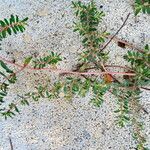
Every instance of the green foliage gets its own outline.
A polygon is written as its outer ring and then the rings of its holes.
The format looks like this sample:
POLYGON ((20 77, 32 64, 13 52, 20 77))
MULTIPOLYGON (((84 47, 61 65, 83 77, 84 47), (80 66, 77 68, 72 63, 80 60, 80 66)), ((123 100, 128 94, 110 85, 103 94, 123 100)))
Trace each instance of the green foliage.
MULTIPOLYGON (((5 117, 6 120, 9 117, 13 117, 15 114, 15 112, 19 113, 19 109, 17 108, 17 104, 13 103, 11 103, 7 106, 4 107, 3 104, 5 104, 5 97, 7 97, 10 84, 15 84, 17 79, 16 78, 16 73, 7 65, 1 60, 0 61, 0 73, 2 81, 0 84, 0 114, 5 117)), ((25 28, 26 24, 27 26, 26 20, 27 22, 28 18, 26 18, 22 20, 20 20, 18 16, 11 15, 10 19, 6 19, 6 17, 4 20, 0 20, 0 41, 13 33, 18 34, 16 33, 23 32, 24 32, 25 28)), ((24 64, 25 65, 27 65, 28 62, 29 64, 29 60, 26 60, 24 64)), ((22 100, 22 104, 27 104, 27 102, 23 101, 22 100)))
POLYGON ((29 104, 28 100, 23 97, 19 96, 19 95, 17 96, 21 98, 21 100, 17 102, 13 102, 9 104, 9 105, 4 107, 0 109, 0 114, 6 119, 7 119, 11 117, 12 118, 18 113, 20 113, 20 111, 18 107, 23 106, 29 105, 29 104))
MULTIPOLYGON (((0 61, 0 75, 2 76, 3 82, 0 83, 0 111, 1 115, 5 117, 6 120, 7 117, 11 117, 15 115, 14 114, 12 111, 6 111, 5 112, 6 108, 2 108, 3 103, 5 103, 5 97, 7 96, 9 87, 10 84, 14 84, 16 81, 17 80, 16 77, 15 73, 1 60, 0 61)), ((14 106, 12 102, 10 105, 9 103, 9 109, 13 109, 18 110, 16 106, 15 108, 15 104, 14 106)))
POLYGON ((70 101, 75 95, 80 95, 81 97, 85 97, 88 92, 89 92, 91 85, 91 81, 88 79, 84 79, 73 77, 75 78, 71 77, 66 77, 66 79, 62 82, 61 83, 61 89, 58 93, 62 92, 64 93, 64 97, 68 100, 70 101))
POLYGON ((49 98, 45 96, 48 94, 49 94, 47 87, 48 89, 48 85, 44 86, 43 85, 39 85, 36 89, 36 92, 30 92, 26 94, 25 95, 25 99, 31 98, 35 101, 39 101, 40 98, 49 98))
MULTIPOLYGON (((59 80, 55 82, 47 81, 46 85, 40 84, 36 87, 34 91, 24 94, 24 96, 16 95, 21 99, 17 102, 12 102, 6 106, 2 104, 6 103, 5 99, 7 96, 10 84, 14 84, 16 81, 16 73, 6 64, 0 59, 0 72, 1 78, 5 80, 0 83, 0 114, 6 119, 15 115, 20 112, 19 105, 29 105, 28 99, 33 99, 34 101, 38 101, 42 98, 46 98, 50 100, 58 98, 63 97, 70 101, 73 97, 78 96, 85 97, 87 93, 92 92, 90 103, 97 107, 101 106, 105 99, 105 93, 110 92, 116 97, 117 105, 117 109, 115 110, 116 118, 116 122, 120 127, 124 127, 127 124, 131 124, 134 132, 134 136, 133 136, 137 143, 137 150, 147 150, 146 146, 145 148, 146 139, 142 133, 143 125, 139 118, 139 111, 141 108, 140 101, 141 87, 146 85, 148 86, 150 82, 150 50, 148 45, 146 45, 144 51, 140 52, 129 51, 124 57, 125 60, 129 62, 130 66, 124 71, 126 72, 135 74, 134 76, 124 75, 121 80, 116 79, 116 77, 107 72, 105 65, 108 59, 109 53, 99 49, 104 45, 106 34, 107 36, 107 32, 98 32, 99 23, 102 21, 104 14, 103 12, 98 10, 93 0, 86 5, 80 1, 76 2, 72 2, 76 17, 78 18, 77 22, 74 22, 74 32, 78 32, 81 37, 83 51, 80 55, 79 59, 79 63, 74 71, 83 72, 93 69, 99 72, 105 72, 106 74, 100 78, 91 75, 85 76, 86 75, 77 76, 64 74, 59 76, 59 80)), ((53 52, 49 52, 51 53, 47 56, 36 58, 29 57, 25 58, 23 64, 23 68, 27 67, 30 63, 34 68, 28 67, 34 70, 38 70, 43 69, 48 66, 55 67, 57 70, 56 65, 62 60, 59 54, 53 52)), ((21 31, 22 33, 25 29, 26 22, 29 18, 26 18, 20 21, 18 17, 11 15, 11 18, 9 19, 0 20, 0 41, 9 35, 11 35, 13 31, 16 34, 21 31)), ((136 16, 141 10, 145 13, 149 13, 149 5, 150 1, 146 1, 136 0, 136 16)))
POLYGON ((52 84, 54 85, 50 87, 49 84, 52 82, 49 80, 47 81, 48 85, 47 83, 44 87, 44 85, 40 85, 37 87, 36 88, 36 92, 32 92, 26 93, 24 97, 21 98, 25 100, 26 100, 30 98, 31 98, 35 101, 38 101, 42 98, 48 98, 50 100, 56 98, 60 97, 59 96, 60 91, 62 87, 61 82, 58 81, 52 84))
MULTIPOLYGON (((5 83, 1 83, 0 86, 0 104, 1 106, 3 102, 4 104, 4 97, 7 96, 8 84, 5 83)), ((0 110, 1 110, 1 109, 0 108, 0 110)))
POLYGON ((108 58, 108 53, 101 52, 100 53, 99 48, 104 42, 105 41, 102 35, 108 33, 104 32, 100 34, 98 31, 98 26, 104 16, 104 14, 103 12, 98 10, 93 0, 92 2, 87 5, 85 5, 80 1, 76 2, 72 2, 73 6, 74 10, 75 8, 75 13, 79 20, 78 22, 74 23, 75 27, 74 32, 78 32, 82 37, 82 43, 83 47, 87 50, 81 54, 81 56, 80 60, 87 63, 88 62, 93 62, 101 60, 106 61, 108 58))
POLYGON ((144 130, 143 123, 142 122, 138 122, 134 117, 133 122, 135 123, 136 129, 134 129, 133 137, 137 142, 138 143, 136 149, 139 150, 149 150, 146 146, 145 148, 146 141, 145 137, 141 134, 141 130, 142 132, 144 130))
POLYGON ((24 68, 26 66, 31 62, 32 58, 30 55, 29 57, 25 58, 24 63, 24 68))
POLYGON ((150 14, 150 0, 135 0, 135 15, 137 15, 142 11, 144 13, 150 14))
MULTIPOLYGON (((82 88, 83 82, 80 78, 77 78, 67 77, 63 85, 65 85, 63 87, 63 91, 65 95, 65 98, 68 100, 72 99, 72 98, 76 93, 77 95, 82 92, 79 91, 81 91, 83 87, 82 88)), ((87 91, 88 89, 90 87, 87 87, 87 91)))
POLYGON ((25 28, 26 24, 27 26, 26 20, 27 22, 28 18, 26 18, 22 20, 20 20, 18 16, 11 15, 10 19, 6 19, 6 17, 4 20, 0 20, 0 40, 2 40, 2 39, 7 37, 7 35, 11 35, 13 33, 17 34, 19 32, 24 32, 25 28))
MULTIPOLYGON (((125 114, 127 118, 126 120, 121 120, 122 117, 120 115, 119 118, 118 123, 122 126, 124 126, 127 119, 127 123, 130 120, 133 127, 134 133, 134 139, 136 140, 137 144, 137 149, 140 150, 148 149, 145 147, 146 139, 142 133, 141 122, 137 120, 139 120, 139 110, 141 109, 140 102, 140 93, 141 95, 140 87, 145 86, 149 86, 150 82, 150 50, 148 45, 146 45, 143 52, 136 51, 138 52, 131 51, 127 51, 129 52, 124 56, 124 59, 128 61, 131 65, 130 72, 135 73, 135 76, 130 76, 132 77, 126 76, 124 76, 124 80, 125 79, 123 83, 119 85, 121 89, 122 86, 123 88, 124 90, 120 93, 119 97, 122 97, 120 98, 125 100, 121 101, 121 103, 119 102, 120 109, 115 112, 120 113, 124 115, 122 112, 122 111, 126 113, 125 114), (125 90, 124 88, 129 89, 131 90, 125 90), (125 104, 126 102, 126 105, 123 105, 123 103, 125 104), (130 116, 129 118, 129 114, 130 112, 130 116)), ((119 93, 120 90, 119 89, 115 92, 118 93, 119 93)))
POLYGON ((117 98, 117 105, 120 106, 116 109, 118 110, 113 111, 117 114, 117 118, 116 123, 117 124, 121 127, 124 127, 129 121, 130 120, 129 115, 129 103, 131 95, 131 92, 130 91, 124 92, 126 91, 119 90, 115 88, 114 88, 112 92, 117 98))
MULTIPOLYGON (((94 33, 92 32, 97 31, 97 28, 101 20, 104 15, 105 14, 101 11, 97 11, 99 10, 97 9, 95 3, 93 1, 87 5, 87 6, 82 3, 80 2, 82 1, 77 1, 79 2, 72 2, 73 6, 73 7, 76 11, 75 13, 78 18, 79 16, 80 21, 79 23, 75 23, 76 27, 74 30, 75 31, 79 31, 80 35, 85 35, 90 33, 94 33)), ((83 42, 86 45, 84 46, 88 46, 88 41, 89 39, 84 37, 83 42)), ((91 39, 96 43, 100 41, 100 39, 99 39, 91 39)), ((93 38, 95 38, 94 35, 93 38)), ((104 40, 102 39, 101 39, 102 41, 104 40)))
MULTIPOLYGON (((148 45, 146 45, 145 50, 143 53, 139 52, 135 52, 129 51, 127 55, 123 56, 130 64, 131 62, 131 69, 126 71, 137 74, 134 76, 124 76, 123 82, 112 83, 109 85, 104 82, 104 88, 101 87, 101 84, 95 82, 95 84, 93 83, 89 85, 93 88, 94 97, 91 101, 94 105, 100 107, 103 101, 103 95, 110 89, 111 93, 115 95, 117 99, 117 103, 118 107, 116 111, 115 112, 117 116, 116 118, 117 118, 116 122, 120 127, 124 127, 126 124, 133 123, 132 121, 135 115, 131 116, 130 115, 131 113, 133 108, 131 108, 130 103, 136 99, 137 105, 132 107, 137 107, 136 111, 140 111, 139 105, 140 93, 138 89, 142 86, 148 85, 150 80, 150 54, 148 45)), ((103 35, 108 33, 106 32, 100 34, 97 29, 98 29, 99 22, 101 22, 104 15, 104 13, 98 11, 93 1, 87 5, 85 5, 79 1, 77 2, 73 2, 73 6, 75 9, 75 13, 79 20, 79 22, 75 23, 75 27, 74 31, 79 33, 82 37, 82 44, 84 49, 86 49, 85 51, 81 53, 80 58, 81 64, 83 64, 82 69, 82 71, 86 70, 86 67, 92 68, 91 66, 92 62, 94 64, 93 68, 100 69, 104 72, 103 64, 107 61, 108 57, 108 53, 98 50, 105 41, 106 40, 104 38, 99 35, 103 35)), ((137 145, 141 145, 137 147, 140 147, 145 148, 144 143, 141 147, 142 139, 141 139, 137 141, 137 145)), ((143 13, 148 12, 148 8, 142 8, 143 13)), ((145 7, 145 3, 144 6, 142 7, 145 7)), ((138 116, 135 117, 138 118, 138 116)))
POLYGON ((140 95, 141 91, 138 89, 133 91, 132 90, 131 101, 130 99, 132 108, 131 115, 131 119, 132 117, 131 121, 133 130, 133 137, 135 140, 137 144, 137 145, 136 149, 139 150, 147 150, 149 149, 145 147, 147 146, 145 146, 147 141, 146 142, 146 138, 143 132, 144 128, 144 124, 143 123, 139 117, 139 111, 141 106, 139 102, 140 102, 140 95))
POLYGON ((136 76, 132 77, 132 81, 134 80, 137 82, 135 83, 137 86, 148 85, 150 82, 150 50, 148 45, 145 46, 145 51, 143 53, 139 52, 134 52, 128 51, 128 54, 123 57, 127 60, 127 61, 131 63, 132 70, 136 73, 136 76))
POLYGON ((2 75, 4 77, 5 81, 8 81, 8 83, 15 83, 16 79, 16 76, 14 72, 1 60, 0 61, 0 68, 1 66, 0 70, 1 68, 0 75, 2 75))
POLYGON ((103 82, 99 82, 97 79, 96 82, 95 80, 92 86, 92 89, 94 96, 91 100, 91 102, 94 106, 99 107, 101 106, 104 100, 103 97, 109 89, 111 87, 103 82))
POLYGON ((55 65, 59 62, 62 61, 62 60, 59 54, 53 52, 49 52, 51 53, 47 56, 42 58, 39 58, 35 60, 33 60, 34 66, 34 68, 40 68, 38 69, 46 67, 48 65, 55 65))

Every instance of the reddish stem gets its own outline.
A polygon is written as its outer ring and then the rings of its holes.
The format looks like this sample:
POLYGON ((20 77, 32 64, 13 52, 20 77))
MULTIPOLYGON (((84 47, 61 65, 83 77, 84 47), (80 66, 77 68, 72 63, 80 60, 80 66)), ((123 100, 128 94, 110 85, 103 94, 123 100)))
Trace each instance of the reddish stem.
MULTIPOLYGON (((97 75, 97 76, 106 74, 117 75, 124 75, 135 76, 135 74, 133 73, 119 72, 78 72, 66 70, 61 69, 47 68, 35 68, 28 66, 26 66, 26 69, 33 70, 49 70, 53 72, 56 72, 60 74, 68 74, 83 75, 97 75)), ((0 59, 8 63, 21 68, 24 68, 24 66, 14 63, 11 61, 7 60, 4 58, 0 56, 0 59)))

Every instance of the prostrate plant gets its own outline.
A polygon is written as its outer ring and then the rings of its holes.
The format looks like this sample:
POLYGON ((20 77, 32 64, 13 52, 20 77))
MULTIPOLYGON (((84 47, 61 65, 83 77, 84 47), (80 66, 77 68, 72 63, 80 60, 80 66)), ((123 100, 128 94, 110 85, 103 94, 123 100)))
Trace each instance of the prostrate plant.
MULTIPOLYGON (((16 106, 12 103, 7 107, 9 107, 7 112, 5 112, 5 108, 1 105, 5 102, 4 97, 7 96, 8 92, 8 89, 10 84, 14 84, 16 81, 16 73, 11 69, 1 60, 0 61, 0 70, 1 68, 0 72, 1 78, 5 80, 2 82, 0 82, 0 110, 1 114, 7 118, 7 116, 11 117, 15 114, 11 111, 8 110, 14 108, 18 113, 18 110, 16 106)), ((12 35, 12 33, 18 34, 16 33, 20 32, 24 32, 25 28, 26 24, 27 26, 26 20, 27 22, 28 18, 26 18, 22 20, 20 20, 18 16, 11 15, 10 19, 8 19, 0 20, 0 41, 1 41, 9 35, 12 35)))
MULTIPOLYGON (((29 57, 25 59, 24 64, 20 70, 24 69, 26 66, 29 69, 36 70, 49 69, 45 67, 49 67, 50 71, 57 71, 60 73, 59 80, 55 82, 51 82, 50 79, 46 82, 46 85, 40 85, 36 88, 36 92, 32 92, 27 93, 22 96, 18 95, 21 99, 21 104, 25 105, 29 105, 28 99, 32 98, 35 102, 42 98, 55 99, 63 96, 70 101, 73 97, 78 96, 85 97, 88 92, 92 92, 92 96, 90 102, 95 106, 100 107, 105 99, 104 98, 105 93, 109 92, 116 96, 117 104, 117 109, 115 110, 116 118, 116 122, 121 128, 128 124, 132 125, 133 131, 133 136, 137 143, 136 150, 149 150, 145 146, 146 142, 146 138, 142 132, 143 128, 143 124, 140 117, 140 111, 142 107, 140 104, 140 96, 141 90, 144 86, 148 86, 150 82, 150 50, 148 45, 145 46, 145 50, 136 52, 129 51, 124 57, 131 65, 128 67, 117 66, 126 70, 122 73, 117 74, 122 75, 122 79, 118 79, 109 72, 107 70, 107 65, 106 64, 109 57, 109 53, 104 50, 110 42, 105 45, 105 37, 109 34, 106 32, 98 32, 99 24, 102 20, 104 13, 98 10, 93 0, 88 4, 86 5, 80 1, 76 2, 72 2, 73 7, 75 10, 75 14, 78 20, 74 25, 75 27, 74 32, 78 32, 80 34, 83 48, 83 52, 79 55, 79 62, 76 67, 76 68, 71 71, 64 71, 57 69, 57 64, 62 60, 59 54, 51 52, 48 56, 45 56, 40 58, 36 58, 29 57), (104 73, 104 75, 98 76, 94 75, 93 76, 93 72, 98 72, 98 75, 104 73), (91 73, 90 70, 94 70, 91 73), (30 66, 28 67, 29 62, 30 66)), ((15 112, 19 112, 18 103, 12 103, 7 107, 2 108, 2 104, 5 103, 4 97, 7 95, 8 83, 15 83, 16 77, 16 73, 8 68, 6 64, 1 60, 1 67, 5 70, 0 73, 5 79, 1 84, 1 99, 0 112, 5 118, 15 116, 15 112), (9 72, 11 78, 4 74, 9 72)), ((110 65, 109 65, 109 67, 115 67, 110 65)), ((7 27, 4 27, 6 31, 7 27)))
MULTIPOLYGON (((74 32, 79 32, 79 33, 82 37, 82 43, 84 50, 81 54, 79 58, 79 64, 76 69, 76 71, 84 72, 84 71, 88 70, 89 67, 95 68, 95 67, 99 69, 99 67, 103 70, 103 66, 97 66, 98 63, 104 63, 108 58, 108 53, 100 52, 99 49, 101 44, 104 43, 104 39, 100 34, 98 31, 98 26, 101 21, 104 14, 102 11, 98 11, 94 2, 92 2, 87 5, 85 5, 79 1, 80 2, 73 2, 73 8, 76 9, 75 15, 80 19, 79 20, 76 24, 74 22, 75 26, 74 32)), ((103 101, 103 98, 102 98, 106 91, 109 87, 110 86, 104 82, 106 81, 99 80, 94 77, 95 79, 88 78, 84 76, 83 76, 76 78, 72 77, 74 78, 69 79, 69 85, 67 80, 67 84, 63 87, 65 94, 67 91, 67 97, 71 98, 71 95, 76 94, 83 96, 91 89, 93 92, 93 97, 90 101, 96 106, 100 106, 103 101)), ((108 33, 106 33, 104 31, 103 35, 108 33)))
POLYGON ((130 92, 129 104, 130 108, 129 112, 131 113, 131 117, 130 118, 132 126, 134 131, 133 136, 137 142, 137 149, 140 150, 146 150, 149 148, 145 148, 146 139, 143 133, 142 134, 143 127, 143 123, 140 119, 140 111, 142 106, 140 105, 140 101, 141 97, 140 96, 141 92, 140 88, 142 87, 150 84, 150 49, 148 45, 146 45, 143 53, 139 52, 134 52, 128 51, 128 54, 123 57, 127 60, 127 61, 131 63, 131 68, 135 73, 136 75, 125 80, 125 85, 126 87, 131 89, 130 92))
POLYGON ((134 4, 135 10, 135 15, 137 15, 142 11, 145 15, 145 13, 150 14, 150 0, 135 0, 135 6, 134 4))
MULTIPOLYGON (((29 105, 29 103, 27 99, 28 98, 32 97, 35 101, 39 99, 41 97, 43 97, 44 88, 41 86, 39 86, 37 94, 36 92, 33 92, 25 94, 25 97, 23 97, 19 95, 17 96, 22 100, 18 102, 11 102, 10 104, 6 105, 6 99, 8 92, 10 84, 15 84, 17 80, 16 74, 20 72, 28 66, 28 64, 32 62, 33 68, 37 69, 43 68, 47 65, 48 66, 55 67, 55 65, 61 60, 60 56, 57 53, 51 52, 50 53, 48 56, 42 58, 33 59, 34 58, 30 57, 25 58, 23 65, 20 70, 16 71, 14 71, 2 60, 0 60, 0 72, 2 82, 1 80, 0 84, 0 114, 6 118, 15 116, 16 112, 18 113, 20 112, 18 106, 21 105, 29 105), (32 61, 31 61, 32 59, 34 60, 32 61)), ((26 26, 28 18, 26 18, 22 20, 20 20, 18 16, 11 15, 10 19, 8 19, 0 20, 0 41, 1 41, 5 38, 13 33, 16 34, 20 32, 24 32, 26 26)), ((46 91, 47 96, 48 96, 48 92, 46 91)))
MULTIPOLYGON (((108 91, 115 95, 118 100, 117 101, 119 108, 114 112, 118 114, 116 122, 120 127, 124 127, 128 123, 132 124, 134 129, 134 137, 137 142, 137 150, 146 150, 145 145, 145 139, 142 133, 141 123, 139 118, 140 116, 139 111, 141 110, 140 101, 140 92, 141 94, 140 88, 143 86, 149 85, 150 81, 150 50, 147 44, 143 53, 139 52, 133 52, 129 51, 127 55, 124 56, 125 59, 131 63, 131 67, 129 67, 125 70, 126 72, 135 73, 135 76, 130 76, 124 75, 122 81, 120 81, 111 75, 110 74, 106 74, 101 82, 97 81, 95 77, 94 84, 90 86, 94 89, 94 93, 98 98, 91 99, 95 106, 100 106, 103 99, 103 95, 108 91), (105 87, 103 91, 101 87, 105 87), (99 95, 100 91, 102 94, 99 95)), ((104 15, 103 12, 98 12, 94 2, 92 1, 89 5, 85 6, 84 4, 80 2, 73 2, 73 6, 76 10, 75 14, 79 19, 79 23, 75 23, 75 30, 73 31, 78 31, 81 36, 83 37, 82 41, 84 49, 86 49, 81 55, 80 59, 80 63, 82 64, 78 70, 80 71, 84 71, 88 68, 93 68, 97 70, 106 71, 105 64, 108 58, 108 53, 103 52, 103 47, 101 51, 100 48, 105 40, 103 38, 103 33, 99 33, 97 29, 99 23, 104 15)), ((91 82, 91 78, 85 77, 88 78, 91 82)))

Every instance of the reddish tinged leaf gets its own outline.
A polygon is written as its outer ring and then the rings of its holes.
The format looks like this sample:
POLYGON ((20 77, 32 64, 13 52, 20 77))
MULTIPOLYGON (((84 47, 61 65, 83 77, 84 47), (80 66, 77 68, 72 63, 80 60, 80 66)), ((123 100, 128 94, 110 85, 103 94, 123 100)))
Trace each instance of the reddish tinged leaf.
POLYGON ((113 79, 111 75, 110 74, 106 74, 105 76, 104 74, 104 79, 106 83, 112 83, 113 81, 113 79))
POLYGON ((126 48, 126 47, 125 43, 118 41, 118 46, 122 48, 126 48))

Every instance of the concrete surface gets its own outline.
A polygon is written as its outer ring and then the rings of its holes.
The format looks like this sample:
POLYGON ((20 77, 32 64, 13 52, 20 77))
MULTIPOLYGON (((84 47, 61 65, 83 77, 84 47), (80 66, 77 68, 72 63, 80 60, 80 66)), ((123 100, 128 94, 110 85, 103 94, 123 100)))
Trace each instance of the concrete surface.
MULTIPOLYGON (((132 150, 135 142, 132 140, 130 127, 119 129, 114 125, 115 115, 112 113, 116 106, 115 98, 112 95, 106 94, 104 105, 100 109, 92 107, 89 103, 89 94, 84 98, 74 98, 72 105, 62 99, 50 101, 43 99, 37 103, 31 102, 30 107, 23 107, 20 115, 18 115, 13 119, 4 120, 0 118, 0 150, 10 150, 9 136, 12 139, 14 150, 132 150)), ((5 51, 1 51, 0 55, 10 59, 14 59, 20 64, 26 56, 33 55, 42 55, 50 50, 60 53, 65 59, 60 66, 62 68, 71 69, 74 64, 76 64, 78 53, 80 50, 80 39, 78 35, 72 31, 73 21, 75 20, 71 6, 71 0, 0 0, 0 19, 7 18, 12 14, 17 14, 21 17, 29 16, 29 25, 24 33, 16 36, 12 36, 3 41, 2 46, 5 51)), ((142 48, 144 44, 149 43, 150 35, 150 20, 149 16, 141 14, 135 18, 133 14, 132 1, 128 0, 96 0, 98 8, 102 5, 106 15, 104 19, 103 25, 107 25, 107 30, 113 34, 122 24, 123 20, 130 11, 132 13, 125 27, 121 31, 118 36, 119 37, 127 40, 142 48)), ((19 82, 15 86, 11 87, 10 93, 7 99, 9 102, 16 101, 16 94, 26 92, 32 90, 37 83, 36 79, 39 78, 39 83, 44 82, 49 72, 29 72, 25 69, 18 77, 19 82)), ((115 64, 122 64, 126 63, 120 58, 126 53, 128 49, 120 49, 113 41, 108 48, 110 51, 111 58, 110 63, 115 64)), ((149 114, 143 114, 142 118, 146 124, 145 129, 149 145, 150 147, 150 121, 149 114)), ((150 103, 150 94, 143 90, 142 97, 142 103, 149 113, 150 111, 149 107, 150 103)))

